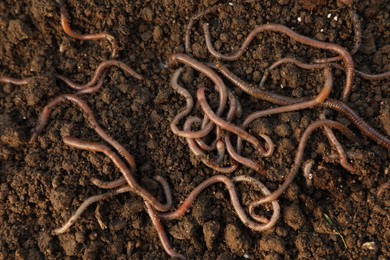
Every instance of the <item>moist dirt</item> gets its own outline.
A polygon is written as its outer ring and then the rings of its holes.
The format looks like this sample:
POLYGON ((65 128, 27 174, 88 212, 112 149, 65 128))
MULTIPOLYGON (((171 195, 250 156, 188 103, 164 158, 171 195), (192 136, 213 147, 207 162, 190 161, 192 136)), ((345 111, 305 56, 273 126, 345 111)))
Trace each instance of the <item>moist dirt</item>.
MULTIPOLYGON (((90 141, 101 141, 78 108, 70 102, 65 102, 55 109, 48 124, 35 143, 27 143, 44 106, 56 96, 74 91, 55 78, 55 74, 64 75, 79 83, 89 81, 99 63, 110 57, 110 45, 106 40, 80 42, 64 34, 60 22, 59 9, 55 1, 1 0, 0 5, 0 74, 17 78, 34 77, 33 82, 24 86, 1 84, 0 92, 0 259, 165 259, 169 257, 164 251, 141 198, 128 192, 92 205, 66 233, 58 236, 52 234, 52 230, 61 226, 86 198, 104 191, 90 183, 90 177, 113 181, 122 175, 104 154, 78 150, 64 145, 61 136, 69 134, 90 141)), ((92 108, 100 125, 133 155, 137 164, 136 179, 162 199, 163 195, 153 176, 160 175, 167 179, 172 188, 175 208, 193 188, 208 177, 217 174, 196 160, 191 154, 184 139, 174 135, 168 126, 174 117, 185 105, 185 100, 168 85, 173 69, 167 66, 168 57, 174 53, 184 52, 184 32, 190 18, 207 7, 222 3, 226 6, 219 12, 207 15, 195 24, 191 32, 192 56, 206 63, 216 62, 206 49, 201 23, 208 22, 215 48, 222 53, 230 53, 238 49, 246 36, 255 26, 270 22, 282 24, 305 36, 338 44, 350 50, 354 44, 353 24, 347 7, 340 1, 281 0, 275 1, 230 1, 207 0, 199 1, 167 0, 160 1, 66 0, 72 28, 79 33, 98 33, 104 31, 114 36, 119 46, 118 58, 147 78, 141 82, 115 68, 110 68, 101 91, 82 97, 92 108)), ((275 227, 266 232, 253 232, 242 224, 233 209, 226 189, 221 185, 214 185, 201 194, 182 219, 163 222, 174 249, 192 259, 385 259, 390 256, 389 181, 389 152, 365 137, 347 120, 335 112, 330 117, 349 126, 358 136, 359 142, 354 142, 337 134, 356 170, 353 174, 340 167, 338 154, 321 131, 316 131, 305 150, 304 161, 312 160, 311 178, 305 178, 300 170, 297 179, 279 200, 282 210, 281 216, 275 227), (324 214, 332 220, 331 225, 324 214)), ((270 190, 275 190, 291 168, 300 137, 307 126, 318 118, 321 110, 310 109, 263 118, 252 124, 249 130, 252 134, 263 133, 270 135, 276 146, 275 154, 268 159, 257 158, 268 174, 263 178, 243 165, 231 175, 246 174, 261 179, 270 190)), ((390 71, 390 3, 386 0, 353 1, 353 7, 361 20, 362 44, 353 57, 358 70, 373 73, 390 71)), ((240 60, 226 63, 239 77, 254 84, 258 84, 265 69, 281 57, 293 57, 309 62, 315 58, 331 57, 335 54, 302 45, 278 33, 264 33, 257 36, 240 60)), ((370 81, 356 78, 349 105, 371 125, 385 135, 390 136, 390 80, 370 81)), ((322 87, 323 77, 319 71, 306 71, 291 65, 284 65, 273 71, 267 85, 267 90, 296 97, 316 95, 322 87)), ((180 82, 194 95, 199 85, 212 87, 211 80, 186 67, 180 82)), ((273 105, 251 98, 224 79, 242 104, 244 115, 273 105)), ((244 206, 260 195, 257 191, 240 183, 238 191, 244 206)), ((339 98, 345 77, 343 72, 335 70, 332 97, 339 98)), ((245 146, 244 154, 256 156, 250 147, 245 146)), ((197 106, 193 113, 201 113, 197 106)))

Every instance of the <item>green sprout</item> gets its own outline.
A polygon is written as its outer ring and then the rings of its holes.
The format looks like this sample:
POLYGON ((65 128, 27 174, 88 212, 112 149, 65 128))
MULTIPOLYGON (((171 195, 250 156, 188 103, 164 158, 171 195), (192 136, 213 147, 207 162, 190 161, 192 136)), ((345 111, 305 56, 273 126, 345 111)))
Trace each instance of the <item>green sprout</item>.
POLYGON ((335 233, 339 236, 340 236, 341 239, 346 250, 348 248, 345 240, 343 236, 340 232, 338 228, 335 225, 329 216, 325 213, 324 212, 324 216, 329 224, 331 225, 335 233))

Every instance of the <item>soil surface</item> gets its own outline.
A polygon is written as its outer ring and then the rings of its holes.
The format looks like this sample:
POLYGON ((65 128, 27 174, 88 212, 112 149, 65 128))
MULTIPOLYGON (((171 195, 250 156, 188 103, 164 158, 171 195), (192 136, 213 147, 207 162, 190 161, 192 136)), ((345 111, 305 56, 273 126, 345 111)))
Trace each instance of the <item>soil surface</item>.
MULTIPOLYGON (((63 225, 82 202, 90 196, 105 192, 90 182, 92 177, 113 181, 122 175, 106 155, 71 148, 63 143, 61 136, 68 134, 87 140, 101 142, 77 106, 66 101, 54 110, 47 126, 33 144, 27 143, 43 107, 58 95, 75 92, 53 76, 58 73, 81 83, 90 79, 99 63, 110 57, 110 44, 104 40, 82 42, 69 37, 62 31, 59 8, 54 0, 1 0, 0 5, 0 74, 17 78, 34 77, 30 84, 22 86, 1 84, 0 92, 0 259, 115 259, 165 259, 169 257, 163 249, 141 198, 131 193, 122 194, 90 206, 67 233, 57 236, 51 231, 63 225)), ((82 98, 89 104, 101 126, 133 155, 137 164, 136 179, 163 200, 163 195, 153 176, 160 175, 167 179, 172 189, 175 207, 202 181, 217 173, 196 160, 191 154, 184 139, 174 135, 168 126, 174 117, 185 105, 185 99, 174 91, 168 83, 174 70, 166 65, 170 54, 184 52, 184 32, 190 18, 210 6, 223 3, 227 6, 217 13, 206 15, 191 31, 192 56, 206 63, 216 62, 206 48, 201 24, 208 21, 215 48, 223 53, 230 53, 238 49, 246 36, 255 26, 270 22, 282 24, 305 36, 338 44, 350 50, 354 44, 353 24, 347 7, 340 1, 283 0, 273 1, 230 1, 207 0, 197 1, 171 0, 156 1, 90 0, 82 1, 66 0, 72 28, 79 33, 107 32, 115 37, 119 45, 118 59, 129 65, 147 79, 140 81, 115 68, 110 68, 102 90, 82 98)), ((282 210, 281 216, 274 228, 265 232, 253 232, 237 218, 224 185, 214 185, 202 193, 184 217, 178 220, 162 221, 174 249, 192 259, 311 259, 384 259, 390 256, 390 231, 389 152, 364 136, 345 118, 333 112, 331 118, 346 124, 359 137, 359 142, 350 141, 341 134, 337 135, 356 171, 352 174, 339 165, 339 154, 329 143, 322 131, 315 131, 305 151, 304 161, 312 160, 311 179, 306 179, 300 170, 297 179, 279 200, 282 210), (332 220, 331 225, 324 214, 332 220)), ((270 135, 275 144, 275 155, 265 159, 254 156, 266 168, 267 176, 262 177, 242 165, 232 175, 246 174, 260 179, 271 190, 277 189, 291 168, 300 137, 307 126, 319 118, 320 108, 268 117, 257 121, 248 128, 252 134, 263 133, 270 135)), ((378 74, 390 70, 390 5, 388 0, 355 0, 353 6, 361 21, 362 43, 357 53, 353 55, 358 70, 378 74)), ((293 57, 309 62, 316 58, 331 57, 335 54, 302 45, 279 33, 263 33, 256 38, 239 61, 225 62, 241 79, 257 85, 265 69, 281 57, 293 57)), ((368 123, 384 135, 390 136, 390 80, 368 81, 356 77, 352 94, 348 104, 368 123)), ((273 71, 267 85, 268 91, 296 97, 316 95, 323 85, 322 73, 300 69, 293 65, 284 65, 273 71)), ((224 79, 227 85, 240 100, 245 115, 274 105, 251 98, 224 79)), ((209 79, 186 67, 180 82, 194 95, 199 86, 213 86, 209 79)), ((246 184, 240 184, 237 191, 245 206, 260 194, 246 184)), ((334 70, 335 81, 332 97, 339 98, 345 77, 342 71, 334 70)), ((247 144, 243 153, 249 156, 254 152, 247 144)), ((201 114, 197 106, 192 114, 201 114)))

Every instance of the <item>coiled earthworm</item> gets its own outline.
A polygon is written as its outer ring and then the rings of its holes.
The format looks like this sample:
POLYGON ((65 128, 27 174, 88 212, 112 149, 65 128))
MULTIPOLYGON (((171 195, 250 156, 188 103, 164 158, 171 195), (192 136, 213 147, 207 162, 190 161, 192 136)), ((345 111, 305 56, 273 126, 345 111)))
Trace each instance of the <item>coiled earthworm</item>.
MULTIPOLYGON (((195 156, 196 158, 201 160, 204 164, 213 169, 219 172, 226 173, 230 173, 234 171, 238 168, 238 164, 232 164, 231 166, 223 167, 219 166, 218 163, 217 163, 207 156, 204 151, 200 148, 197 142, 192 138, 186 138, 187 143, 191 151, 195 156)), ((189 117, 186 121, 184 125, 184 130, 190 131, 191 127, 193 123, 200 123, 201 121, 202 120, 198 117, 189 117)))
POLYGON ((218 116, 222 115, 227 103, 228 98, 228 94, 227 89, 224 83, 220 77, 210 68, 198 61, 185 54, 178 53, 170 56, 168 62, 169 66, 173 66, 178 63, 182 63, 187 65, 196 70, 202 73, 214 82, 217 91, 220 97, 219 106, 216 113, 218 116))
MULTIPOLYGON (((247 175, 238 175, 233 178, 233 182, 237 183, 238 182, 246 182, 250 184, 252 184, 252 186, 260 188, 261 192, 266 196, 271 194, 267 187, 261 182, 258 180, 254 178, 247 175)), ((273 226, 276 222, 279 219, 276 216, 270 220, 262 216, 260 216, 254 213, 255 208, 256 206, 255 205, 257 201, 254 201, 249 204, 249 213, 252 218, 259 222, 264 223, 268 223, 268 225, 273 226)), ((279 207, 278 211, 280 208, 277 201, 273 201, 275 202, 274 209, 279 207)))
MULTIPOLYGON (((352 173, 356 171, 353 165, 351 165, 348 161, 347 156, 344 150, 344 149, 336 137, 331 128, 324 126, 324 131, 329 141, 336 149, 339 154, 340 158, 340 163, 342 167, 352 173)), ((325 120, 326 118, 326 114, 330 111, 327 109, 320 114, 320 119, 325 120)))
POLYGON ((256 138, 241 128, 236 126, 235 125, 224 120, 218 116, 214 113, 209 105, 208 105, 205 94, 206 88, 203 88, 203 87, 198 89, 197 94, 197 98, 200 105, 203 111, 210 119, 214 123, 227 131, 231 132, 236 134, 245 140, 251 143, 255 148, 255 149, 259 151, 260 155, 262 155, 266 154, 266 150, 264 149, 256 138))

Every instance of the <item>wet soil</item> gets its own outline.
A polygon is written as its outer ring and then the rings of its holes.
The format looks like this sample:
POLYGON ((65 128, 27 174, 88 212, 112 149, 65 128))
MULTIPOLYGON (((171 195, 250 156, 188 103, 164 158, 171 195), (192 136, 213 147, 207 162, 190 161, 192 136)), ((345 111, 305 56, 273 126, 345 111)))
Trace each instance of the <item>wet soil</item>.
MULTIPOLYGON (((63 144, 61 135, 68 134, 92 141, 100 141, 78 108, 68 101, 55 110, 48 125, 33 145, 28 143, 30 132, 44 106, 56 96, 73 91, 54 78, 55 73, 68 76, 78 82, 86 82, 91 78, 97 65, 110 56, 110 45, 105 41, 83 42, 69 38, 62 30, 59 20, 59 9, 54 0, 2 0, 0 4, 0 74, 20 78, 34 76, 33 82, 25 86, 0 85, 0 259, 96 259, 168 259, 139 196, 123 194, 91 206, 67 233, 55 237, 51 231, 62 225, 87 197, 104 192, 89 181, 92 176, 110 181, 120 177, 120 173, 108 158, 103 155, 71 148, 63 144)), ((158 185, 151 180, 156 174, 165 177, 173 188, 174 204, 178 205, 197 184, 216 173, 195 160, 191 155, 185 141, 172 133, 168 125, 185 104, 185 100, 171 89, 168 83, 173 70, 167 67, 167 58, 173 53, 184 52, 183 36, 190 17, 210 6, 225 2, 227 7, 216 14, 207 15, 201 22, 209 22, 215 46, 221 52, 228 53, 238 49, 245 36, 257 25, 269 22, 282 24, 306 36, 339 44, 350 50, 354 42, 353 27, 347 7, 335 1, 284 0, 272 1, 235 1, 227 2, 215 0, 192 1, 174 0, 152 1, 69 0, 64 2, 70 12, 72 27, 79 32, 94 33, 104 31, 113 35, 120 45, 118 58, 146 77, 145 81, 139 81, 114 68, 110 70, 102 91, 83 98, 91 106, 101 126, 134 155, 138 167, 136 178, 162 198, 158 185)), ((309 259, 384 259, 390 255, 389 182, 389 152, 365 137, 343 117, 334 113, 333 118, 348 125, 359 136, 359 143, 351 142, 342 135, 338 135, 356 169, 355 173, 349 173, 339 165, 339 156, 319 130, 312 136, 306 149, 304 160, 313 160, 312 180, 305 179, 300 171, 298 178, 281 198, 282 216, 274 228, 264 233, 253 232, 242 224, 235 213, 224 186, 215 185, 201 194, 187 214, 179 220, 163 222, 174 249, 192 259, 309 259), (324 214, 328 215, 334 225, 329 224, 324 214)), ((259 177, 254 171, 242 166, 232 175, 245 174, 259 178, 272 190, 276 189, 292 166, 299 139, 306 127, 318 118, 320 110, 314 109, 274 116, 257 121, 250 128, 250 132, 270 134, 276 145, 275 155, 261 161, 267 171, 267 178, 259 177)), ((353 57, 359 70, 374 73, 390 71, 390 3, 385 0, 354 1, 354 7, 362 22, 363 39, 360 49, 353 57)), ((333 57, 331 53, 304 46, 278 33, 264 33, 257 37, 240 60, 228 63, 231 69, 244 80, 257 84, 266 68, 281 57, 295 57, 308 62, 314 58, 333 57)), ((357 78, 348 104, 376 129, 389 137, 390 85, 388 80, 372 82, 357 78)), ((322 75, 316 71, 309 72, 287 64, 274 71, 267 87, 272 91, 298 97, 315 95, 322 86, 322 75)), ((192 31, 191 43, 194 57, 205 62, 215 61, 207 51, 200 23, 196 23, 192 31)), ((210 86, 212 82, 187 67, 181 82, 193 95, 198 86, 210 86)), ((225 81, 242 103, 244 114, 269 107, 268 103, 255 100, 225 81)), ((248 186, 239 185, 239 193, 245 205, 259 194, 248 186)), ((335 70, 335 84, 332 97, 339 97, 345 74, 335 70)), ((243 153, 253 152, 249 147, 243 153)))

